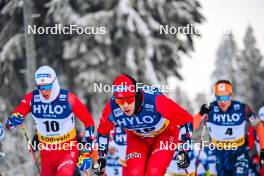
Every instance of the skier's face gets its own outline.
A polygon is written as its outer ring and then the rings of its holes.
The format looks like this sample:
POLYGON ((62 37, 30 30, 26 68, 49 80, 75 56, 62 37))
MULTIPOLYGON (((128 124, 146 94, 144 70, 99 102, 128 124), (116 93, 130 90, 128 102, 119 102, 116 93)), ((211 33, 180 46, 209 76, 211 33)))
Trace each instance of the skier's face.
POLYGON ((51 90, 42 90, 41 93, 44 98, 48 100, 50 98, 51 94, 51 90))
POLYGON ((52 85, 53 84, 45 84, 41 85, 37 85, 37 88, 45 99, 49 99, 51 95, 52 85))
POLYGON ((116 148, 111 146, 110 148, 109 146, 109 153, 110 155, 114 155, 116 152, 116 148))
POLYGON ((230 107, 232 99, 231 95, 227 94, 220 94, 222 95, 217 95, 216 97, 218 104, 220 108, 223 112, 228 111, 226 110, 230 107))
POLYGON ((134 114, 135 106, 135 101, 132 102, 126 101, 122 104, 119 104, 119 106, 124 113, 128 116, 130 116, 134 114))

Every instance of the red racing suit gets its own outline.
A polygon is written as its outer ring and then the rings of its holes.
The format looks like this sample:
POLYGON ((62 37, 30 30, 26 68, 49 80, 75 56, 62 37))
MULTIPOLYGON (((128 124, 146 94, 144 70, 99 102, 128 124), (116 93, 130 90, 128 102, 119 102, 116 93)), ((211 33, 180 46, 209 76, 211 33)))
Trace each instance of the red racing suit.
MULTIPOLYGON (((187 123, 193 123, 193 119, 190 114, 177 104, 165 96, 157 92, 150 92, 142 91, 143 99, 141 110, 139 114, 132 116, 126 116, 115 102, 114 97, 108 102, 103 111, 97 133, 98 133, 97 138, 99 145, 104 144, 107 146, 110 132, 116 123, 117 124, 126 129, 127 134, 126 167, 123 171, 123 175, 134 176, 143 176, 148 175, 163 176, 174 155, 175 149, 170 150, 161 147, 161 143, 165 144, 178 143, 179 131, 179 126, 183 126, 187 123)), ((99 151, 99 157, 103 151, 99 151)))
POLYGON ((35 90, 25 95, 23 99, 20 104, 16 107, 13 113, 18 112, 24 116, 31 112, 34 120, 36 124, 37 134, 39 140, 41 144, 45 145, 45 148, 40 149, 41 165, 41 176, 72 176, 74 172, 78 155, 76 136, 76 132, 74 122, 74 115, 80 119, 84 124, 86 128, 94 126, 94 122, 90 113, 86 107, 79 99, 76 95, 65 90, 61 89, 59 94, 57 98, 50 103, 41 103, 39 96, 39 91, 35 90), (53 147, 57 146, 57 148, 53 147))

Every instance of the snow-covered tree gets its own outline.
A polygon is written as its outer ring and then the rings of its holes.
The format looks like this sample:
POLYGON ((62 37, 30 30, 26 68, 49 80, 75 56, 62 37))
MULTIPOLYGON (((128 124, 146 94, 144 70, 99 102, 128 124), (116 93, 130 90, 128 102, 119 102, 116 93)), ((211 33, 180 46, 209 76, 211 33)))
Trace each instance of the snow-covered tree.
POLYGON ((232 33, 228 34, 224 34, 221 42, 219 47, 218 48, 216 56, 215 67, 215 71, 213 72, 212 79, 212 85, 214 85, 218 80, 225 79, 231 81, 234 86, 233 86, 235 91, 236 89, 236 82, 234 73, 235 71, 235 64, 236 58, 238 54, 238 49, 232 33))
MULTIPOLYGON (((178 71, 181 64, 181 55, 187 54, 194 49, 193 42, 196 35, 188 34, 184 35, 178 34, 160 34, 160 25, 177 27, 192 24, 193 28, 204 20, 199 11, 200 5, 197 0, 178 0, 170 1, 150 0, 146 1, 136 0, 110 0, 106 1, 98 0, 67 0, 61 1, 53 0, 47 1, 34 1, 35 7, 34 21, 37 27, 45 27, 60 24, 67 27, 71 25, 75 25, 81 27, 93 27, 97 34, 102 29, 101 27, 105 28, 105 34, 89 35, 79 35, 75 33, 72 35, 53 35, 49 34, 45 35, 35 35, 37 54, 38 60, 37 65, 48 64, 59 70, 59 75, 63 75, 64 85, 79 93, 89 106, 91 100, 88 99, 93 92, 88 92, 87 86, 92 85, 88 83, 101 82, 108 85, 114 77, 120 73, 127 73, 141 81, 149 83, 159 83, 166 84, 168 76, 172 75, 181 78, 180 74, 178 71)), ((0 17, 5 20, 9 27, 2 27, 0 38, 3 47, 7 41, 11 41, 14 35, 24 30, 22 20, 22 0, 12 0, 3 3, 3 7, 2 11, 4 15, 0 17)), ((20 51, 24 51, 24 45, 18 45, 20 51)), ((98 105, 91 103, 92 109, 98 107, 98 105)), ((18 41, 22 43, 24 39, 22 35, 18 41)), ((94 99, 96 100, 101 99, 102 95, 94 99)))
POLYGON ((194 112, 193 105, 194 105, 190 99, 188 95, 183 89, 178 86, 173 90, 171 91, 169 96, 176 102, 185 109, 191 114, 195 113, 194 112))
POLYGON ((241 52, 236 62, 237 64, 236 78, 237 86, 237 94, 239 98, 240 99, 251 105, 254 110, 255 110, 264 104, 264 100, 261 95, 263 94, 263 66, 260 65, 263 61, 263 57, 260 52, 256 45, 256 39, 253 34, 253 28, 250 26, 248 26, 244 39, 244 48, 241 52))
POLYGON ((207 95, 203 92, 201 92, 197 94, 194 99, 194 107, 195 113, 199 112, 201 107, 203 104, 207 104, 211 102, 208 101, 207 95))
POLYGON ((89 97, 93 108, 97 111, 101 108, 102 101, 97 101, 103 98, 100 94, 95 94, 94 92, 84 91, 91 83, 100 82, 106 84, 110 84, 114 77, 121 73, 125 73, 134 77, 139 81, 150 83, 166 83, 166 78, 171 75, 181 78, 178 69, 181 65, 180 54, 188 54, 193 48, 193 35, 186 35, 182 36, 176 35, 161 35, 159 29, 160 25, 183 26, 189 23, 194 24, 200 23, 203 19, 198 10, 200 6, 198 2, 194 0, 188 1, 168 1, 114 0, 108 2, 100 1, 96 2, 92 1, 57 1, 53 0, 48 4, 49 8, 46 18, 50 19, 51 23, 59 23, 65 26, 73 24, 80 26, 98 26, 105 27, 106 33, 103 35, 73 35, 70 39, 63 42, 63 59, 69 61, 72 69, 75 70, 76 75, 75 84, 78 91, 84 97, 89 97), (81 14, 79 9, 82 9, 81 14))
MULTIPOLYGON (((37 59, 37 66, 47 64, 55 68, 61 84, 65 87, 78 94, 92 111, 94 117, 98 119, 109 93, 100 93, 93 90, 94 83, 111 84, 114 77, 121 73, 126 73, 145 83, 156 83, 166 84, 168 76, 172 75, 181 79, 181 75, 178 71, 181 65, 181 55, 188 54, 194 50, 194 40, 197 35, 189 35, 171 34, 161 35, 159 29, 160 25, 179 26, 185 26, 192 23, 195 28, 204 19, 200 13, 200 3, 196 0, 144 0, 65 0, 61 1, 57 0, 31 0, 34 4, 34 14, 32 17, 37 27, 51 27, 56 24, 60 24, 64 27, 68 27, 74 25, 81 27, 93 27, 96 34, 100 29, 105 28, 105 34, 86 35, 88 34, 79 35, 76 32, 71 35, 62 34, 54 35, 53 34, 35 35, 37 59)), ((7 113, 17 104, 26 91, 25 76, 25 71, 26 67, 24 34, 25 30, 23 23, 23 0, 2 0, 0 4, 0 78, 1 83, 0 88, 0 95, 4 100, 8 106, 7 113)), ((5 163, 4 168, 10 169, 13 164, 25 162, 31 157, 23 154, 27 151, 21 150, 22 145, 16 146, 15 150, 8 148, 8 144, 18 141, 24 140, 18 130, 11 134, 8 134, 5 142, 2 147, 10 153, 8 160, 11 162, 5 163), (20 155, 16 157, 16 151, 22 151, 20 155)))

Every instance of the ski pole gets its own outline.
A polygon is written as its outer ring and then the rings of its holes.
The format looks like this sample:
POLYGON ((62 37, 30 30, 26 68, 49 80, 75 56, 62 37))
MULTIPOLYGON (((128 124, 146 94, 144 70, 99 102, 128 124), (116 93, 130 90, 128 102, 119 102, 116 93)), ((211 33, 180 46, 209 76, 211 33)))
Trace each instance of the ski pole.
POLYGON ((202 119, 204 119, 204 120, 201 136, 200 143, 200 147, 197 158, 196 157, 195 166, 196 164, 195 169, 195 176, 197 175, 198 163, 200 156, 202 148, 202 144, 205 131, 206 124, 207 120, 206 115, 203 115, 202 119))
POLYGON ((189 176, 188 170, 187 169, 183 169, 185 170, 185 174, 188 176, 189 176))
MULTIPOLYGON (((38 165, 37 160, 34 154, 34 152, 32 146, 30 146, 30 150, 32 158, 35 164, 39 175, 40 175, 40 169, 38 165)), ((23 124, 20 125, 20 126, 26 139, 28 145, 30 143, 26 130, 23 124)))

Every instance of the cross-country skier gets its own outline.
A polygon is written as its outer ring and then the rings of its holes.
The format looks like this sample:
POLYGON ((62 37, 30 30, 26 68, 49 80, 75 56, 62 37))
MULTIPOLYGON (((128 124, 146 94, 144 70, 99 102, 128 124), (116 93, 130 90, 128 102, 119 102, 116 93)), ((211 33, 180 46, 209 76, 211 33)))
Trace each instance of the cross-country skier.
MULTIPOLYGON (((103 147, 99 147, 98 156, 98 161, 92 165, 92 171, 99 176, 103 174, 106 161, 106 156, 110 130, 117 124, 126 129, 127 134, 126 167, 124 170, 123 175, 132 176, 148 176, 152 175, 159 176, 163 176, 173 157, 175 150, 167 150, 161 147, 160 148, 161 143, 178 143, 179 127, 186 125, 190 133, 192 130, 192 123, 193 119, 191 115, 177 104, 156 90, 146 89, 140 89, 136 81, 128 75, 120 75, 113 81, 114 90, 114 94, 103 110, 97 133, 97 140, 100 146, 105 146, 103 147)), ((187 168, 190 162, 187 154, 183 151, 179 153, 181 160, 177 161, 180 168, 187 168)))
POLYGON ((261 150, 260 155, 260 160, 264 162, 264 130, 263 126, 258 117, 251 109, 248 105, 232 99, 232 85, 229 81, 225 80, 219 80, 215 85, 214 89, 216 101, 210 103, 210 106, 206 105, 207 104, 202 105, 200 112, 194 117, 194 128, 197 128, 203 116, 208 116, 206 125, 207 125, 212 142, 217 146, 215 152, 217 163, 217 175, 221 176, 228 175, 248 175, 248 169, 249 165, 248 158, 248 151, 245 142, 245 137, 246 133, 245 128, 245 123, 248 122, 255 127, 258 136, 260 140, 260 146, 261 150))
POLYGON ((120 158, 119 154, 118 147, 114 141, 110 141, 109 144, 109 149, 107 155, 107 159, 106 170, 105 172, 106 176, 122 176, 122 166, 120 162, 120 158))
MULTIPOLYGON (((37 135, 40 142, 46 146, 45 149, 40 151, 40 155, 42 167, 41 172, 41 176, 72 176, 76 165, 76 161, 78 156, 78 152, 76 142, 76 131, 74 121, 74 117, 77 116, 85 125, 86 144, 91 145, 93 139, 94 129, 94 122, 90 113, 84 104, 79 99, 76 95, 66 90, 61 89, 55 72, 50 66, 41 66, 35 73, 35 79, 36 89, 26 94, 21 102, 11 114, 11 115, 6 122, 6 126, 8 129, 12 129, 22 124, 27 114, 31 112, 36 125, 37 135), (55 144, 58 148, 54 149, 55 144)), ((82 164, 80 168, 81 170, 85 170, 89 168, 91 160, 91 152, 89 147, 87 145, 86 149, 80 158, 82 164)))
MULTIPOLYGON (((255 151, 254 150, 254 146, 255 144, 258 153, 260 153, 261 150, 260 147, 259 139, 258 138, 255 130, 253 129, 255 128, 249 128, 248 131, 248 144, 249 150, 255 151)), ((261 174, 259 175, 264 175, 264 166, 260 167, 255 167, 258 166, 259 166, 260 158, 260 156, 256 154, 254 154, 252 159, 251 166, 252 164, 252 169, 250 169, 254 171, 256 170, 261 174)), ((259 110, 258 114, 260 119, 263 125, 264 123, 264 106, 262 106, 259 110)))

